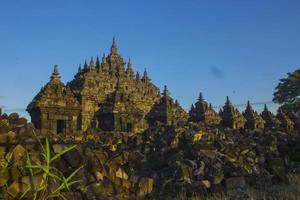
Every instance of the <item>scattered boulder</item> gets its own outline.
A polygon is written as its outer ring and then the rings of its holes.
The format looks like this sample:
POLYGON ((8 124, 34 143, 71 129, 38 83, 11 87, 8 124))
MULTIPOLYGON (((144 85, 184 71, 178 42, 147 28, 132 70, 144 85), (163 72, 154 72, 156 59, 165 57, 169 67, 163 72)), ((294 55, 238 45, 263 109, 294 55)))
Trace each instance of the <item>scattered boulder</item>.
POLYGON ((230 177, 232 178, 227 178, 225 182, 226 182, 226 187, 227 189, 231 189, 244 188, 246 186, 246 182, 244 177, 230 177))

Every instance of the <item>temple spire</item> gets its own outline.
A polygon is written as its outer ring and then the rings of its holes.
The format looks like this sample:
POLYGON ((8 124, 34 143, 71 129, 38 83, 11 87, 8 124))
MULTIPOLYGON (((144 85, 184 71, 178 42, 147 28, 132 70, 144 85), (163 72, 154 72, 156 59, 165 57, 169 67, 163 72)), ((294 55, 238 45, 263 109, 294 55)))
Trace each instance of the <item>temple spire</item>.
POLYGON ((227 105, 231 105, 231 103, 229 99, 229 96, 226 96, 226 103, 227 105))
POLYGON ((107 62, 105 53, 103 53, 102 59, 102 63, 106 63, 107 62))
POLYGON ((55 63, 54 68, 51 78, 52 81, 59 81, 60 79, 58 68, 58 65, 56 64, 55 63))
POLYGON ((132 66, 131 59, 129 58, 127 66, 128 68, 132 68, 132 66))
POLYGON ((111 54, 118 54, 118 51, 115 37, 114 35, 111 48, 111 54))
POLYGON ((90 62, 89 67, 94 67, 95 66, 94 61, 92 56, 90 62))
POLYGON ((267 105, 265 103, 264 107, 264 111, 268 111, 267 105))
POLYGON ((100 67, 100 63, 98 55, 97 55, 96 59, 96 63, 94 64, 96 64, 96 68, 99 69, 100 67))
POLYGON ((146 68, 144 70, 143 77, 142 78, 144 82, 147 82, 149 80, 146 68))
POLYGON ((200 101, 204 101, 204 99, 202 95, 202 92, 200 92, 198 100, 200 101))
POLYGON ((84 68, 85 69, 87 69, 88 65, 87 66, 87 61, 85 59, 84 68))
POLYGON ((78 73, 81 73, 82 70, 81 65, 82 64, 79 64, 78 71, 78 73))
POLYGON ((170 94, 167 88, 167 85, 164 85, 164 87, 163 96, 166 97, 170 95, 170 94))
POLYGON ((134 73, 132 67, 131 59, 129 58, 127 66, 126 73, 129 78, 133 79, 134 75, 134 73))
POLYGON ((144 75, 143 73, 144 77, 148 77, 147 71, 145 67, 144 71, 144 75))
POLYGON ((249 100, 248 99, 247 104, 246 110, 252 111, 252 107, 249 100))

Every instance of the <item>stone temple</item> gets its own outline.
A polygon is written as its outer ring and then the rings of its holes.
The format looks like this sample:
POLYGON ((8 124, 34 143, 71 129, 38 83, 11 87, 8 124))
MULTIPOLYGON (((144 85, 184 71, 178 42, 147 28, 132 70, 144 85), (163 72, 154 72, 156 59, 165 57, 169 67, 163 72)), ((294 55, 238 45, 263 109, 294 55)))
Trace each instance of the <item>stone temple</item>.
POLYGON ((152 83, 145 70, 142 77, 138 72, 134 73, 130 59, 127 64, 119 54, 115 39, 113 41, 109 55, 103 55, 102 60, 97 57, 95 62, 92 57, 88 65, 86 61, 83 67, 79 66, 78 71, 73 80, 65 84, 61 82, 57 65, 54 66, 54 71, 49 82, 43 87, 28 106, 27 109, 36 128, 43 133, 73 133, 85 131, 91 128, 100 129, 104 131, 138 132, 147 129, 151 124, 162 123, 167 125, 180 123, 180 121, 185 121, 188 117, 187 113, 181 108, 178 102, 173 102, 173 99, 170 97, 166 87, 162 95, 160 93, 159 88, 152 83))
POLYGON ((81 133, 91 129, 95 129, 100 131, 141 132, 150 127, 160 125, 173 126, 182 125, 188 122, 202 122, 208 125, 234 129, 279 128, 286 130, 290 130, 294 129, 294 122, 280 109, 276 117, 268 110, 266 106, 263 112, 259 114, 253 110, 249 101, 245 112, 241 113, 232 105, 228 96, 222 109, 217 113, 212 106, 205 101, 201 93, 197 102, 191 106, 189 114, 179 105, 178 101, 173 101, 166 86, 162 92, 153 84, 148 76, 146 69, 141 77, 138 72, 134 72, 130 58, 126 64, 124 60, 119 54, 115 39, 113 40, 110 52, 107 56, 104 54, 101 60, 97 57, 95 61, 92 57, 88 65, 86 61, 82 68, 80 65, 78 71, 72 80, 65 85, 61 82, 57 65, 54 66, 54 70, 49 82, 43 87, 28 106, 27 109, 36 128, 43 134, 71 134, 81 133))

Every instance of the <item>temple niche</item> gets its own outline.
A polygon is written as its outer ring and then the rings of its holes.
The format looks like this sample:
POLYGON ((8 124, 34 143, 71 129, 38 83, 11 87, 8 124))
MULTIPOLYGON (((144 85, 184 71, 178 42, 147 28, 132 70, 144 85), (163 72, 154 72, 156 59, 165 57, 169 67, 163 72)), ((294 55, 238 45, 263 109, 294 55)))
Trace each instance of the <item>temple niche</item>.
POLYGON ((261 116, 256 112, 253 110, 251 105, 249 101, 247 102, 247 106, 244 112, 243 111, 243 116, 244 116, 246 120, 245 129, 249 129, 264 128, 265 122, 261 116))
POLYGON ((234 107, 231 103, 228 96, 227 97, 224 107, 223 105, 223 109, 220 110, 220 113, 219 113, 222 119, 221 121, 221 125, 226 128, 230 128, 237 129, 244 128, 246 121, 246 120, 242 114, 236 109, 234 107))
POLYGON ((58 70, 58 66, 56 64, 54 67, 54 71, 49 82, 43 87, 28 106, 27 109, 36 128, 40 130, 42 134, 58 134, 75 133, 78 129, 78 122, 80 114, 81 108, 77 100, 71 90, 70 87, 66 86, 61 82, 58 70))
POLYGON ((213 109, 211 103, 209 106, 208 104, 204 99, 202 95, 202 93, 200 93, 198 100, 195 104, 195 106, 193 103, 189 112, 189 117, 190 121, 199 122, 204 122, 205 124, 212 125, 219 125, 221 120, 221 118, 215 110, 213 109))
POLYGON ((148 127, 145 120, 143 120, 143 111, 136 107, 134 102, 132 96, 125 91, 124 86, 118 83, 115 90, 112 94, 107 97, 107 101, 101 106, 99 111, 96 113, 97 125, 98 128, 104 131, 114 131, 131 132, 135 132, 146 129, 148 127))

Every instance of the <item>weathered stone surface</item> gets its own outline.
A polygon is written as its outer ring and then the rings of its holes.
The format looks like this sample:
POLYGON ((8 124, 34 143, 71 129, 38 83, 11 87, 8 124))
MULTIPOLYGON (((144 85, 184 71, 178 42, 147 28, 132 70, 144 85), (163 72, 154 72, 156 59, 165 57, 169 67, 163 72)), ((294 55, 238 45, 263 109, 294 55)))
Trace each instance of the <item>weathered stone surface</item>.
POLYGON ((243 177, 230 177, 232 178, 227 178, 226 181, 226 187, 227 189, 231 189, 242 188, 246 186, 245 178, 243 177))
POLYGON ((13 151, 12 156, 12 161, 15 162, 21 161, 22 159, 26 159, 26 150, 23 146, 18 144, 13 150, 12 153, 13 151))
POLYGON ((138 185, 137 196, 144 197, 146 195, 151 193, 153 188, 153 179, 151 178, 144 178, 143 177, 139 178, 139 180, 138 185))
POLYGON ((115 173, 116 177, 127 180, 128 178, 128 176, 126 172, 120 168, 116 171, 116 175, 115 173))
POLYGON ((39 175, 37 175, 33 177, 33 178, 29 176, 25 176, 23 177, 19 180, 15 181, 11 184, 9 186, 7 189, 7 193, 12 197, 15 198, 19 197, 25 193, 28 189, 29 188, 33 188, 34 185, 37 185, 41 183, 42 177, 39 175))

